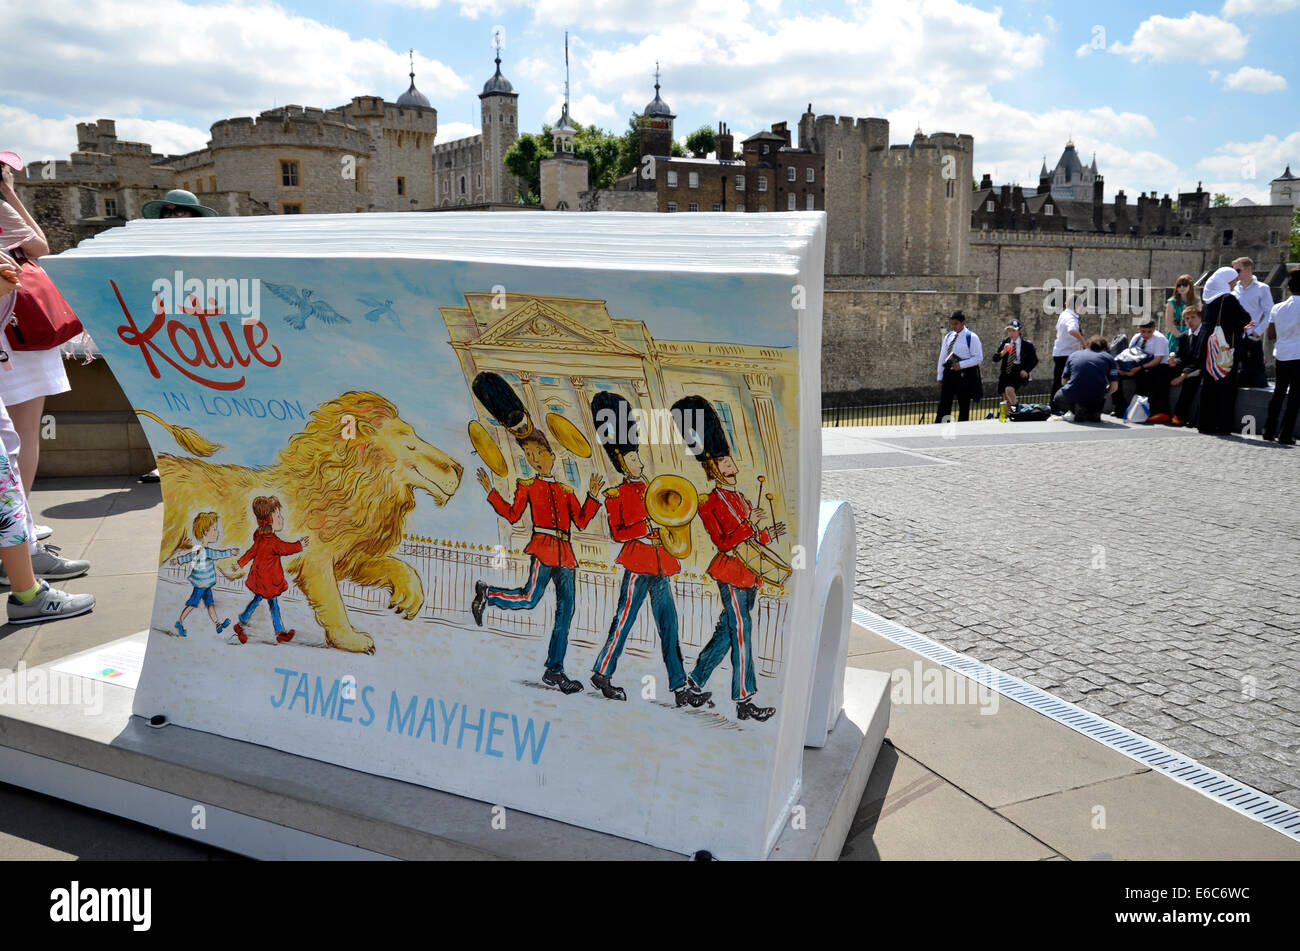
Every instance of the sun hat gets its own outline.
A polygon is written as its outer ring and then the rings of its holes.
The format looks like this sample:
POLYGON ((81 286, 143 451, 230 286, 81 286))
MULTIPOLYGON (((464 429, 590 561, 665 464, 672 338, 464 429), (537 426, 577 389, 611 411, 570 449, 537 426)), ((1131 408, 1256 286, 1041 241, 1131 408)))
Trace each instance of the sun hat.
POLYGON ((22 172, 25 166, 23 162, 17 153, 10 151, 0 151, 0 163, 7 165, 15 171, 22 172))
POLYGON ((191 192, 181 189, 170 190, 161 200, 154 200, 144 203, 142 210, 143 218, 154 219, 161 217, 161 213, 165 206, 170 205, 192 209, 198 212, 200 216, 207 217, 220 216, 217 211, 199 203, 197 197, 191 192))

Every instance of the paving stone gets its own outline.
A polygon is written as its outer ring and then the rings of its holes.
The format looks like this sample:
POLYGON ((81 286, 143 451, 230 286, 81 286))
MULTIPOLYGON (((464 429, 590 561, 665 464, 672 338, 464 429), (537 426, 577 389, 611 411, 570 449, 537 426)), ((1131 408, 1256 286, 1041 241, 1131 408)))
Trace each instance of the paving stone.
POLYGON ((1300 489, 1294 453, 1270 452, 1236 440, 1132 438, 1090 442, 926 449, 950 465, 824 473, 824 493, 854 505, 860 544, 858 600, 870 609, 1198 760, 1207 761, 1234 778, 1252 777, 1283 801, 1300 806, 1300 616, 1295 577, 1300 519, 1300 489), (1179 518, 1177 541, 1106 514, 1132 509, 1136 478, 1151 487, 1194 485, 1199 495, 1215 499, 1224 521, 1240 529, 1233 544, 1224 544, 1215 525, 1179 518), (1011 471, 1025 501, 1024 516, 1008 522, 1003 491, 1011 471), (1240 487, 1268 486, 1267 506, 1240 487), (1007 565, 1021 566, 1016 584, 1009 585, 1007 565), (1104 553, 1104 569, 1088 567, 1104 553))

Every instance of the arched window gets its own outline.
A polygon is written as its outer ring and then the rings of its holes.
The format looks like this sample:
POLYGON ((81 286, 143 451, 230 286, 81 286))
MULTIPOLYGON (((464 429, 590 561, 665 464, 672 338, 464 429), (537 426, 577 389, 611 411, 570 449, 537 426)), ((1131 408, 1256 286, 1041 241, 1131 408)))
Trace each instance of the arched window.
POLYGON ((465 194, 465 177, 463 174, 460 178, 460 192, 462 195, 465 194))

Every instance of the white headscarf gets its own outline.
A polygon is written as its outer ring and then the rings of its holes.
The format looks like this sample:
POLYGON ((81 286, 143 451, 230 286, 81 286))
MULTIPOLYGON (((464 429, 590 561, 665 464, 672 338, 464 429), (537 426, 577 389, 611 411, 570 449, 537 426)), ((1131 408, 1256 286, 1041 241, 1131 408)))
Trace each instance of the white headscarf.
POLYGON ((1202 301, 1206 304, 1223 295, 1231 292, 1230 282, 1237 279, 1238 275, 1233 267, 1225 266, 1216 270, 1206 282, 1202 296, 1202 301))

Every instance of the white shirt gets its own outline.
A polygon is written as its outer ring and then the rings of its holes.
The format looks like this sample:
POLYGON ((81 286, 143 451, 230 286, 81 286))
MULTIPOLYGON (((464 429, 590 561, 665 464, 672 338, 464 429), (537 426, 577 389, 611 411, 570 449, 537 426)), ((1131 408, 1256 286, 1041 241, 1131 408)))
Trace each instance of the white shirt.
POLYGON ((974 332, 964 328, 961 332, 950 331, 946 334, 940 347, 937 380, 943 380, 945 357, 955 334, 957 339, 953 347, 951 356, 956 357, 959 361, 961 369, 977 366, 982 362, 983 358, 982 346, 979 337, 974 332))
POLYGON ((1069 332, 1072 331, 1078 332, 1080 328, 1079 316, 1072 309, 1068 308, 1061 313, 1056 325, 1056 337, 1053 352, 1054 357, 1067 356, 1083 348, 1083 344, 1069 332))
POLYGON ((1284 301, 1274 305, 1261 326, 1256 329, 1262 333, 1270 323, 1274 325, 1277 337, 1274 349, 1274 357, 1279 360, 1300 360, 1300 297, 1294 295, 1284 301))
POLYGON ((1169 354, 1169 342, 1163 333, 1153 333, 1151 340, 1144 340, 1139 332, 1130 342, 1130 346, 1140 349, 1148 355, 1148 359, 1156 357, 1167 358, 1169 354))
POLYGON ((1249 285, 1239 282, 1233 292, 1256 326, 1251 332, 1251 336, 1258 338, 1261 333, 1260 325, 1270 312, 1273 305, 1273 297, 1270 289, 1257 279, 1253 279, 1249 285))

